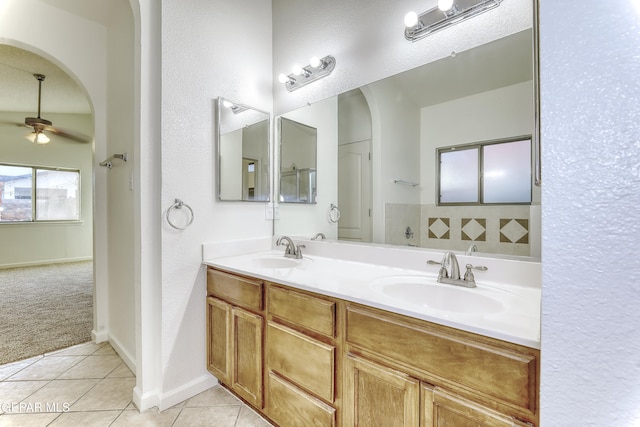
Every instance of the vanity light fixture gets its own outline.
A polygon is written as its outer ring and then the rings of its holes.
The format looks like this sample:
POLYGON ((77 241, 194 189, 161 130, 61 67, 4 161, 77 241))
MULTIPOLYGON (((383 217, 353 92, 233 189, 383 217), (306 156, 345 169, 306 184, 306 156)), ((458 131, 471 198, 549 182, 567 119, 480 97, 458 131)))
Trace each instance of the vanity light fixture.
POLYGON ((230 108, 234 114, 238 114, 242 112, 248 110, 246 109, 248 108, 238 104, 235 104, 227 100, 223 100, 223 106, 227 108, 230 108))
POLYGON ((320 58, 314 56, 310 60, 310 64, 306 66, 302 67, 298 65, 294 65, 292 74, 287 75, 283 73, 278 76, 278 80, 282 83, 284 83, 288 91, 293 91, 321 78, 325 77, 331 73, 335 67, 336 61, 334 57, 330 55, 320 58))
POLYGON ((462 21, 499 6, 502 0, 439 0, 438 5, 418 15, 416 12, 410 12, 405 15, 405 38, 410 41, 416 41, 433 33, 462 21))

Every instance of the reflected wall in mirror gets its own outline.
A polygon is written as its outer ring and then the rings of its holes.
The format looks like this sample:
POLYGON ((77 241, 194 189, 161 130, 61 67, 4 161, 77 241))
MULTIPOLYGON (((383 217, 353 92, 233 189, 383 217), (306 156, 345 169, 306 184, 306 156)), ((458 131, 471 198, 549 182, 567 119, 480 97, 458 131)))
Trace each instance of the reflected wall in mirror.
POLYGON ((217 101, 217 139, 218 201, 241 201, 266 202, 270 200, 270 143, 270 114, 220 97, 217 101))
MULTIPOLYGON (((300 212, 296 212, 295 227, 287 221, 276 221, 276 233, 296 235, 324 232, 329 238, 356 241, 463 251, 475 245, 480 253, 540 258, 540 188, 532 184, 531 204, 507 204, 496 206, 439 206, 437 194, 438 181, 437 152, 438 148, 536 135, 535 112, 536 88, 534 82, 533 15, 530 28, 459 53, 453 45, 451 56, 336 96, 337 108, 334 119, 338 133, 334 141, 318 146, 318 157, 323 158, 325 149, 330 151, 334 164, 321 166, 336 174, 335 187, 324 184, 325 173, 317 180, 323 196, 328 192, 326 205, 322 209, 328 210, 331 199, 336 198, 342 215, 337 226, 329 224, 324 216, 316 215, 303 225, 300 212)), ((288 114, 310 110, 315 104, 288 114)), ((280 208, 281 218, 287 218, 287 211, 280 208)))
POLYGON ((292 120, 282 116, 279 121, 280 155, 280 168, 279 201, 283 203, 298 203, 315 204, 317 191, 317 131, 315 127, 292 120))

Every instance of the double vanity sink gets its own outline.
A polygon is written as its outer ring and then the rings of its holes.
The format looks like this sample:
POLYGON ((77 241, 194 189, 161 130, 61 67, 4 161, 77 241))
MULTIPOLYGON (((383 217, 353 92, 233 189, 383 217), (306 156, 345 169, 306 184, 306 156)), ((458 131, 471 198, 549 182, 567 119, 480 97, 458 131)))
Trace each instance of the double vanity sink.
POLYGON ((538 426, 540 265, 535 263, 417 250, 306 240, 302 242, 288 242, 286 250, 262 250, 247 243, 242 251, 219 247, 212 251, 203 246, 203 258, 207 268, 207 369, 226 386, 272 422, 283 427, 303 425, 334 427, 358 425, 431 425, 538 426), (458 265, 465 266, 466 272, 461 274, 458 265))
MULTIPOLYGON (((438 267, 425 264, 429 255, 423 255, 422 263, 400 267, 376 262, 364 262, 360 259, 352 260, 328 257, 305 250, 305 254, 299 259, 284 256, 283 248, 267 251, 205 260, 205 264, 239 274, 247 275, 269 281, 413 317, 533 348, 539 348, 540 287, 492 281, 492 270, 504 268, 500 265, 491 266, 488 272, 475 272, 477 287, 469 288, 438 282, 438 267)), ((318 245, 331 245, 329 242, 308 242, 318 245)), ((474 256, 474 262, 483 258, 474 256)), ((434 258, 442 254, 431 254, 434 258)))

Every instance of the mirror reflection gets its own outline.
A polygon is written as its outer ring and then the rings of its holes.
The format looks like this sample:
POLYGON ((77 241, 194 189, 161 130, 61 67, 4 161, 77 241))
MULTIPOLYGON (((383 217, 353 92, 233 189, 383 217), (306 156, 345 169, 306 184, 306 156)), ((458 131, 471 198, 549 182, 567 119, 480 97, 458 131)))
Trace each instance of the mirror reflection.
MULTIPOLYGON (((463 52, 452 52, 451 56, 359 88, 290 113, 300 116, 311 109, 322 110, 325 118, 333 113, 334 123, 326 123, 331 132, 337 131, 334 140, 318 145, 318 157, 333 161, 322 166, 323 172, 317 182, 325 201, 319 201, 318 212, 297 210, 291 220, 284 205, 280 210, 282 220, 276 222, 276 234, 311 235, 321 231, 333 239, 466 251, 474 245, 480 253, 540 257, 540 190, 529 177, 526 184, 531 188, 531 203, 444 206, 439 204, 438 150, 442 148, 517 138, 527 139, 535 134, 533 65, 533 31, 529 29, 463 52), (326 213, 336 200, 341 213, 337 227, 326 220, 326 213)), ((517 162, 533 162, 532 152, 527 152, 522 159, 508 156, 492 169, 510 166, 517 162)), ((452 173, 462 175, 468 170, 463 163, 449 165, 452 173)), ((318 126, 318 133, 326 131, 318 126)))
POLYGON ((299 203, 316 204, 317 181, 316 176, 317 128, 287 118, 281 117, 279 121, 280 127, 279 133, 280 139, 280 173, 279 200, 283 203, 299 203))
POLYGON ((269 157, 269 146, 270 118, 269 113, 219 97, 217 101, 218 153, 218 200, 225 201, 250 201, 265 202, 270 200, 269 157))

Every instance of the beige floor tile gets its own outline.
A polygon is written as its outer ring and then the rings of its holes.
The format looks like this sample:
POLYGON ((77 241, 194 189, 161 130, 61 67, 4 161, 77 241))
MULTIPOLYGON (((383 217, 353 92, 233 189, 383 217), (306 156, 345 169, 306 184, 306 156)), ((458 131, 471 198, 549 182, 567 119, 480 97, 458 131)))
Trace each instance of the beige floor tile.
POLYGON ((40 413, 36 414, 8 414, 0 415, 0 427, 44 427, 49 425, 59 414, 55 413, 40 413))
POLYGON ((240 411, 238 419, 235 427, 268 427, 273 425, 269 423, 261 417, 255 412, 247 406, 243 406, 240 411))
POLYGON ((68 348, 45 354, 45 356, 87 356, 92 354, 99 350, 108 343, 101 343, 97 344, 90 342, 86 342, 88 343, 79 344, 68 348))
POLYGON ((85 356, 62 356, 58 357, 44 357, 17 373, 8 378, 9 381, 20 380, 37 380, 54 379, 85 358, 85 356))
POLYGON ((100 349, 93 353, 91 354, 95 356, 98 355, 115 355, 117 354, 113 348, 109 343, 105 343, 100 349))
POLYGON ((6 381, 4 382, 0 382, 0 404, 0 413, 4 412, 9 413, 18 411, 15 406, 28 397, 46 385, 50 381, 6 381))
POLYGON ((107 375, 107 378, 130 378, 135 376, 132 372, 124 362, 122 362, 119 366, 115 368, 112 372, 107 375))
POLYGON ((110 355, 98 356, 92 355, 87 357, 59 376, 58 379, 67 379, 104 378, 123 362, 118 355, 110 355))
POLYGON ((21 402, 25 404, 29 404, 33 407, 39 408, 36 412, 65 412, 69 410, 70 406, 97 384, 101 380, 95 379, 82 379, 78 380, 53 380, 21 402))
POLYGON ((148 427, 171 427, 178 416, 180 412, 180 408, 170 409, 161 412, 156 408, 152 408, 142 413, 140 413, 137 409, 131 410, 124 410, 121 414, 111 426, 114 427, 148 427))
POLYGON ((94 412, 69 412, 61 414, 54 422, 48 425, 48 427, 76 427, 80 426, 93 427, 105 427, 110 426, 112 422, 117 418, 121 411, 96 411, 94 412))
POLYGON ((135 385, 135 378, 111 378, 102 380, 74 404, 71 407, 71 411, 117 410, 122 410, 132 401, 133 389, 135 385))
POLYGON ((227 405, 242 405, 241 401, 234 396, 220 385, 217 385, 187 400, 184 407, 203 407, 227 405))
POLYGON ((37 356, 31 358, 3 365, 0 366, 0 381, 5 379, 36 362, 44 356, 37 356))
POLYGON ((201 407, 195 408, 183 408, 172 427, 234 427, 240 410, 240 405, 233 405, 231 406, 201 407))

